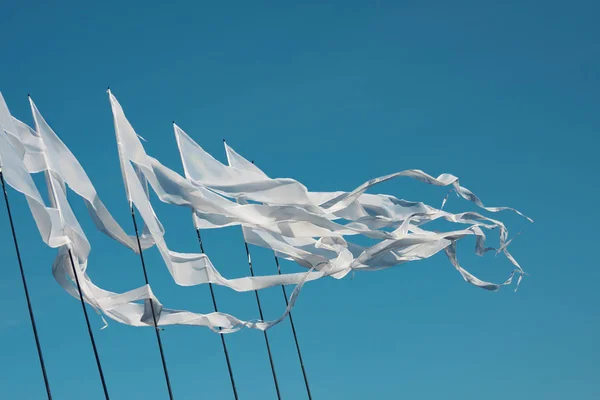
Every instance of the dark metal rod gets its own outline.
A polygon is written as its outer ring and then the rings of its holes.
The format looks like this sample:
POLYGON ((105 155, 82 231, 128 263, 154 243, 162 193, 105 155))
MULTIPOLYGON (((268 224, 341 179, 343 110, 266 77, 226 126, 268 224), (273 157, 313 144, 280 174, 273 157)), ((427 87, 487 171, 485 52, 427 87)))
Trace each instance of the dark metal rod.
MULTIPOLYGON (((228 352, 226 344, 224 335, 220 334, 222 345, 227 364, 229 375, 234 396, 235 399, 238 400, 238 395, 233 374, 228 352)), ((213 304, 214 310, 216 312, 218 312, 218 309, 212 283, 209 283, 209 286, 213 304)), ((201 253, 204 254, 203 242, 201 237, 200 230, 196 228, 197 235, 200 247, 201 253)))
POLYGON ((74 277, 75 277, 76 284, 82 308, 85 318, 89 336, 90 338, 97 366, 100 376, 103 388, 104 393, 106 400, 109 400, 109 396, 102 367, 100 361, 94 337, 90 323, 87 311, 83 297, 80 284, 78 275, 76 269, 71 249, 69 247, 68 252, 74 277))
MULTIPOLYGON (((169 376, 165 358, 159 329, 156 318, 153 302, 151 298, 149 301, 158 345, 167 386, 170 399, 173 400, 172 390, 169 376)), ((133 204, 130 205, 131 210, 131 214, 134 226, 143 272, 146 285, 149 285, 149 282, 141 245, 139 235, 133 204)))
MULTIPOLYGON (((308 381, 307 376, 302 357, 296 332, 295 327, 292 316, 291 311, 288 315, 290 322, 297 351, 302 372, 307 392, 309 400, 312 400, 312 397, 308 381)), ((285 300, 286 308, 288 307, 288 302, 286 290, 284 285, 281 285, 282 290, 284 299, 285 300)), ((275 260, 277 268, 278 274, 281 275, 281 270, 278 257, 275 254, 275 260)))
MULTIPOLYGON (((267 332, 263 331, 264 336, 269 358, 271 368, 273 377, 278 399, 281 400, 281 396, 277 378, 274 364, 272 356, 267 332)), ((244 243, 248 260, 249 267, 252 278, 254 275, 252 263, 250 253, 247 242, 244 239, 244 243)), ((256 299, 259 311, 260 319, 264 321, 264 319, 261 305, 259 295, 257 290, 255 290, 256 299)))
POLYGON ((8 215, 18 262, 27 304, 38 355, 48 399, 51 400, 52 397, 46 370, 36 325, 25 275, 16 234, 13 220, 4 179, 2 172, 0 169, 0 178, 8 215))

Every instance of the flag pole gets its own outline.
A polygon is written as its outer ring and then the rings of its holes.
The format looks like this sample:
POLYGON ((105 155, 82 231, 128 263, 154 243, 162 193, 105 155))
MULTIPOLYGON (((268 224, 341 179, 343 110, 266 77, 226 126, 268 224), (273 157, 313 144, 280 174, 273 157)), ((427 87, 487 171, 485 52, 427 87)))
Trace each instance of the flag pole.
MULTIPOLYGON (((274 364, 267 332, 266 333, 266 329, 263 333, 268 354, 275 387, 278 399, 281 400, 281 396, 277 377, 274 364)), ((252 264, 250 251, 247 243, 244 236, 244 244, 251 276, 254 277, 253 265, 252 264)), ((255 290, 256 301, 258 306, 260 319, 264 321, 264 318, 258 290, 255 290)), ((243 225, 242 228, 242 234, 244 235, 243 230, 243 225)), ((226 143, 225 138, 222 142, 226 143)), ((229 155, 228 160, 229 162, 229 155)))
POLYGON ((76 269, 71 249, 68 247, 68 252, 72 269, 73 274, 75 278, 77 288, 82 308, 84 314, 89 335, 93 349, 97 366, 100 376, 105 398, 107 400, 109 400, 109 396, 103 372, 92 329, 90 323, 89 318, 85 304, 82 294, 79 278, 76 269))
MULTIPOLYGON (((163 349, 161 337, 156 318, 154 306, 152 299, 149 299, 150 306, 158 345, 165 377, 170 400, 173 400, 173 397, 171 385, 167 367, 163 349)), ((137 223, 136 221, 133 203, 130 201, 131 214, 134 226, 143 272, 146 285, 149 285, 149 281, 146 268, 142 249, 140 241, 137 223)))
MULTIPOLYGON (((307 393, 309 400, 312 400, 312 395, 310 389, 306 372, 304 365, 298 340, 293 320, 291 310, 288 314, 294 339, 295 344, 297 351, 302 372, 304 381, 306 387, 307 393)), ((285 287, 285 285, 281 285, 283 295, 286 306, 286 308, 289 306, 287 294, 285 287)), ((281 270, 278 258, 274 251, 275 264, 276 263, 278 275, 281 275, 281 270)), ((252 164, 254 164, 254 160, 251 160, 252 164)))
MULTIPOLYGON (((124 160, 122 153, 122 144, 119 135, 119 130, 117 121, 114 110, 114 106, 112 100, 113 96, 108 86, 109 99, 113 113, 113 118, 115 131, 117 142, 118 153, 125 185, 126 194, 128 199, 131 215, 135 231, 139 255, 144 276, 145 284, 149 286, 149 281, 141 244, 139 234, 133 203, 130 196, 129 185, 126 176, 125 162, 130 162, 124 160)), ((153 323, 160 354, 169 396, 170 400, 173 400, 172 390, 166 362, 159 328, 157 322, 153 300, 149 298, 150 310, 152 314, 153 323)))
MULTIPOLYGON (((298 340, 291 312, 291 310, 288 315, 296 347, 301 368, 306 388, 309 400, 312 400, 312 397, 307 377, 306 371, 304 365, 298 340)), ((286 308, 288 307, 288 300, 286 290, 284 285, 281 285, 282 290, 284 299, 285 300, 286 308)), ((278 274, 281 275, 281 270, 278 257, 275 254, 275 261, 277 268, 278 274)))
MULTIPOLYGON (((225 336, 221 333, 220 336, 224 353, 226 360, 228 370, 232 388, 235 400, 238 400, 238 395, 233 374, 228 352, 225 340, 225 336)), ((218 309, 212 283, 209 282, 209 286, 213 304, 214 311, 218 313, 218 309)), ((196 230, 201 253, 204 254, 204 249, 200 231, 196 226, 196 230)))
POLYGON ((0 178, 10 224, 11 230, 20 271, 21 277, 26 299, 33 332, 40 364, 42 371, 45 386, 47 394, 48 400, 52 399, 51 391, 43 357, 42 351, 32 307, 27 284, 22 262, 18 243, 8 197, 8 196, 2 171, 0 168, 0 178))
MULTIPOLYGON (((264 336, 267 350, 273 377, 278 399, 281 400, 281 396, 278 382, 269 342, 267 331, 263 331, 264 336)), ((248 245, 244 237, 244 243, 247 256, 248 260, 249 269, 252 277, 254 277, 253 265, 252 264, 251 257, 248 245)), ((263 314, 259 295, 258 290, 254 290, 259 311, 260 319, 264 321, 264 317, 263 314)))
MULTIPOLYGON (((82 292, 78 274, 76 268, 70 245, 67 245, 67 248, 72 269, 79 297, 86 323, 87 328, 94 354, 103 389, 104 395, 106 400, 110 399, 108 392, 105 379, 93 333, 82 292)), ((54 181, 51 175, 51 171, 48 169, 45 173, 49 182, 49 187, 53 200, 53 206, 57 208, 62 222, 64 224, 62 213, 58 204, 58 201, 56 197, 56 189, 54 186, 54 181)), ((34 106, 30 95, 28 93, 28 98, 32 107, 32 112, 34 106)), ((44 157, 47 167, 49 164, 46 154, 44 152, 44 157)), ((38 122, 34 114, 34 118, 36 125, 36 130, 37 128, 38 122)))
MULTIPOLYGON (((235 400, 238 400, 238 395, 232 370, 231 364, 227 347, 225 340, 225 336, 222 334, 220 334, 221 341, 224 353, 226 360, 227 366, 232 388, 235 400)), ((198 241, 200 249, 202 254, 205 254, 203 243, 201 236, 200 230, 197 225, 194 210, 192 210, 192 221, 197 234, 198 241)), ((208 283, 211 295, 214 311, 218 313, 218 308, 213 286, 210 282, 208 283)), ((187 180, 188 178, 188 174, 184 160, 182 159, 182 163, 185 174, 187 180)), ((176 133, 175 137, 177 142, 178 147, 180 148, 180 144, 178 135, 176 133)), ((172 121, 174 128, 176 127, 175 121, 172 121)))

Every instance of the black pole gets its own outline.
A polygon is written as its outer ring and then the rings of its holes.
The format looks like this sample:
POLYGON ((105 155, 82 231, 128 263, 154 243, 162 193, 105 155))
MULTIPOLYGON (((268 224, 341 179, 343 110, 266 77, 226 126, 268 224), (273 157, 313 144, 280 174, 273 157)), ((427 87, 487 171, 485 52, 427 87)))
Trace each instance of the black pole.
MULTIPOLYGON (((224 335, 220 334, 222 345, 227 364, 227 366, 234 396, 235 399, 238 400, 238 395, 233 374, 228 352, 226 344, 224 335)), ((216 312, 218 312, 218 309, 212 283, 209 283, 209 286, 213 304, 214 310, 216 312)), ((201 253, 204 254, 203 242, 201 238, 200 230, 196 228, 197 235, 200 247, 201 253)))
MULTIPOLYGON (((106 400, 109 400, 109 396, 104 375, 92 330, 86 308, 82 292, 80 283, 72 253, 71 248, 67 246, 70 261, 78 292, 80 301, 86 322, 87 327, 95 358, 103 389, 104 395, 106 400)), ((54 203, 56 203, 55 191, 50 171, 47 171, 48 176, 47 177, 50 182, 50 186, 54 199, 54 203)), ((28 97, 31 103, 31 98, 28 93, 28 97)), ((61 221, 62 219, 62 213, 61 215, 61 221)))
MULTIPOLYGON (((290 322, 297 351, 302 372, 307 392, 309 400, 312 400, 312 397, 302 357, 296 332, 295 327, 292 316, 291 311, 288 315, 290 322)), ((288 302, 286 290, 284 285, 281 285, 282 290, 285 303, 287 309, 288 302)), ((275 260, 277 268, 278 274, 281 275, 281 270, 278 257, 275 254, 275 260)))
POLYGON ((76 284, 82 308, 85 318, 89 336, 91 341, 96 362, 98 370, 101 380, 105 397, 106 400, 109 400, 109 396, 106 384, 95 341, 92 329, 90 324, 89 319, 85 305, 78 276, 75 265, 71 249, 69 247, 68 252, 74 277, 75 277, 76 284))
POLYGON ((35 320, 30 299, 28 288, 24 271, 17 239, 14 225, 6 188, 4 179, 1 169, 0 172, 0 178, 8 215, 18 262, 27 304, 38 355, 48 399, 51 400, 52 397, 46 370, 41 347, 39 339, 35 320))
MULTIPOLYGON (((302 357, 292 316, 291 312, 290 310, 289 317, 291 326, 298 355, 301 368, 309 400, 312 400, 312 397, 302 357)), ((286 308, 289 306, 286 290, 284 285, 281 285, 282 290, 284 299, 285 300, 286 308)), ((278 275, 281 275, 281 270, 278 258, 275 254, 274 256, 278 273, 278 275)), ((250 256, 247 244, 246 242, 245 244, 251 271, 252 276, 254 276, 251 265, 250 260, 250 256)), ((251 160, 252 164, 254 164, 254 160, 251 160)), ((271 365, 273 369, 272 360, 271 361, 271 365)), ((258 292, 257 294, 257 302, 258 300, 258 292)), ((262 316, 262 311, 261 314, 261 319, 263 319, 262 316)), ((274 368, 273 370, 273 374, 275 374, 274 368)), ((266 337, 266 331, 265 333, 265 339, 266 337)), ((268 346, 268 340, 267 342, 267 348, 268 346)), ((260 309, 260 302, 259 307, 260 309)), ((270 350, 269 353, 270 356, 270 350)))
MULTIPOLYGON (((173 396, 168 372, 165 358, 162 343, 158 326, 155 313, 154 306, 152 299, 149 300, 150 304, 155 330, 157 341, 159 348, 163 368, 167 386, 170 400, 173 400, 173 396)), ((134 226, 143 272, 146 285, 149 285, 149 282, 141 245, 139 235, 133 204, 131 204, 131 214, 134 226)))
MULTIPOLYGON (((264 336, 269 358, 271 368, 273 377, 278 399, 281 400, 281 396, 275 369, 268 338, 268 335, 266 331, 263 331, 264 336)), ((248 260, 249 267, 252 278, 254 275, 252 263, 250 253, 247 242, 244 239, 244 243, 248 260)), ((256 299, 259 311, 260 319, 264 321, 262 309, 258 292, 258 290, 255 290, 256 299)))

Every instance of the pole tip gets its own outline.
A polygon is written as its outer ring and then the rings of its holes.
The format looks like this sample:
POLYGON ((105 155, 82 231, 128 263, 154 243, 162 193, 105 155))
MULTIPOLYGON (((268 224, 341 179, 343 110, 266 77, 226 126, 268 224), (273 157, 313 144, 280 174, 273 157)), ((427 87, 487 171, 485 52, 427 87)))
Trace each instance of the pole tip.
POLYGON ((223 141, 225 144, 226 141, 223 137, 223 141))

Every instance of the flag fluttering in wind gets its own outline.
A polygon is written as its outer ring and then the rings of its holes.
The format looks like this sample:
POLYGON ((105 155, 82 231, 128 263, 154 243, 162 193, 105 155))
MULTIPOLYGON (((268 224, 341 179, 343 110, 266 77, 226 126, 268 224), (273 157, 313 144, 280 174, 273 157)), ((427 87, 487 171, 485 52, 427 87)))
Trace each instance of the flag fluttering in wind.
POLYGON ((184 170, 184 177, 145 152, 143 144, 114 95, 108 90, 123 181, 129 203, 137 209, 145 225, 140 239, 142 251, 155 245, 174 282, 183 287, 210 283, 242 292, 282 285, 295 285, 284 315, 274 321, 242 320, 222 312, 202 314, 163 308, 148 284, 120 294, 97 287, 87 275, 91 246, 67 199, 67 188, 82 198, 96 227, 117 242, 135 252, 139 252, 135 236, 129 235, 112 216, 101 200, 79 161, 45 121, 35 104, 31 101, 35 129, 11 116, 4 102, 0 102, 0 165, 7 183, 25 196, 43 241, 59 251, 52 267, 54 278, 71 295, 79 297, 78 289, 72 284, 77 273, 82 298, 101 315, 130 326, 152 326, 154 318, 159 326, 179 324, 205 326, 222 333, 229 333, 244 327, 266 330, 283 319, 292 308, 304 284, 325 277, 341 279, 352 271, 373 271, 428 258, 443 251, 465 281, 489 291, 511 284, 515 276, 521 281, 523 270, 508 250, 508 231, 501 221, 476 212, 451 213, 422 203, 403 200, 390 195, 365 193, 380 183, 401 177, 408 177, 432 185, 450 187, 459 196, 477 205, 484 212, 519 211, 505 207, 488 207, 453 175, 445 174, 433 177, 420 170, 407 170, 369 180, 352 191, 312 192, 303 184, 291 178, 272 178, 224 142, 228 165, 219 162, 174 123, 174 131, 184 170), (287 273, 231 279, 224 277, 207 254, 174 251, 167 243, 167 234, 150 201, 150 189, 163 202, 173 206, 186 207, 192 210, 196 229, 215 229, 238 225, 242 227, 245 241, 249 244, 273 250, 278 257, 293 261, 305 268, 305 272, 287 273), (459 264, 456 254, 456 244, 468 236, 476 239, 475 253, 479 255, 492 251, 505 255, 512 267, 507 279, 501 283, 486 282, 474 276, 459 264), (50 204, 45 203, 31 175, 38 173, 45 174, 50 204), (443 232, 427 230, 427 224, 436 220, 446 220, 457 227, 443 232), (499 231, 500 246, 496 249, 486 246, 486 231, 499 231), (372 238, 377 243, 366 247, 352 242, 359 237, 372 238), (75 267, 71 268, 67 253, 70 249, 74 257, 75 267))

